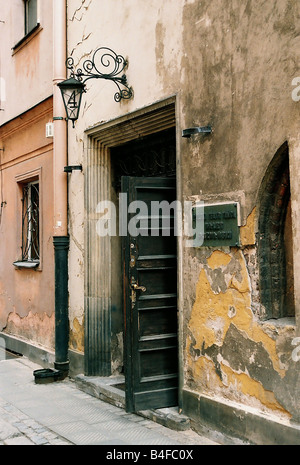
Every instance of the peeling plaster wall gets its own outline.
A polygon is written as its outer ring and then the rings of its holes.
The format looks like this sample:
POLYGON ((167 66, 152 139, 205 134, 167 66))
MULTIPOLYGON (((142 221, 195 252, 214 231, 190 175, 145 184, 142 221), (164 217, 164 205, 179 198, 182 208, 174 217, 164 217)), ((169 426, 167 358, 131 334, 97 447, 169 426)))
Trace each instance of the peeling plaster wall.
MULTIPOLYGON (((154 1, 150 3, 122 0, 99 3, 95 0, 70 0, 68 6, 69 51, 78 65, 100 46, 108 46, 128 59, 127 79, 134 91, 134 98, 116 105, 113 101, 113 83, 90 81, 83 102, 82 112, 75 129, 69 131, 69 150, 70 164, 85 164, 90 152, 89 141, 84 131, 176 94, 177 153, 178 157, 178 197, 181 201, 197 198, 212 202, 238 200, 241 207, 241 247, 229 249, 186 248, 183 240, 179 249, 179 334, 181 347, 183 386, 198 393, 255 407, 261 412, 271 412, 281 418, 299 420, 299 362, 292 358, 295 337, 299 337, 300 287, 300 246, 300 192, 299 183, 300 167, 299 104, 292 99, 292 80, 300 74, 298 66, 300 56, 299 3, 294 0, 281 0, 276 2, 227 0, 212 2, 208 0, 154 1), (290 152, 296 319, 261 321, 258 260, 256 240, 259 210, 258 194, 265 172, 277 150, 287 140, 290 152), (180 138, 181 129, 210 124, 215 128, 211 137, 180 138)), ((84 174, 78 176, 74 174, 70 182, 71 256, 70 294, 78 295, 70 304, 71 321, 82 321, 84 312, 82 264, 84 260, 84 208, 76 193, 84 191, 84 174)))
POLYGON ((196 287, 196 297, 188 320, 186 344, 186 385, 192 389, 205 394, 235 401, 258 408, 263 411, 288 415, 297 415, 299 410, 299 399, 295 395, 298 379, 296 362, 291 361, 292 341, 295 336, 295 326, 291 323, 281 324, 271 320, 263 324, 255 318, 251 309, 251 287, 245 259, 241 250, 236 249, 230 252, 218 251, 207 251, 207 255, 203 262, 196 287))
POLYGON ((48 349, 53 350, 55 341, 54 340, 55 328, 54 313, 50 317, 45 313, 37 313, 35 314, 30 311, 28 315, 21 318, 16 312, 9 314, 4 332, 6 334, 11 335, 26 340, 35 345, 48 349))
POLYGON ((69 180, 69 195, 75 203, 76 207, 72 208, 70 203, 69 214, 69 234, 70 238, 69 265, 70 282, 69 287, 69 313, 70 335, 69 345, 71 349, 83 353, 84 351, 84 220, 83 216, 84 208, 83 204, 84 198, 84 191, 81 173, 74 171, 69 180))
MULTIPOLYGON (((80 323, 80 338, 83 334, 84 306, 84 223, 85 216, 84 207, 84 182, 86 159, 90 153, 89 141, 83 133, 87 128, 97 124, 126 114, 174 93, 174 89, 180 84, 181 34, 174 36, 173 30, 179 27, 182 11, 182 2, 178 2, 170 9, 168 3, 157 1, 145 4, 142 9, 139 2, 130 3, 120 0, 100 3, 94 0, 70 0, 68 4, 68 55, 73 57, 77 68, 84 60, 90 57, 96 49, 102 46, 108 47, 127 58, 129 63, 126 73, 130 85, 134 90, 134 98, 117 104, 114 100, 114 94, 117 89, 112 82, 101 80, 87 82, 87 93, 83 96, 81 116, 76 123, 76 128, 69 131, 69 165, 83 164, 83 174, 75 171, 69 178, 69 221, 70 243, 69 266, 70 271, 69 288, 69 315, 71 332, 75 331, 75 326, 80 323), (167 17, 170 22, 167 27, 164 23, 167 17), (135 47, 137 43, 135 37, 139 40, 139 47, 135 47), (169 77, 165 80, 166 72, 169 77)), ((116 334, 114 348, 115 358, 119 360, 115 365, 122 365, 121 359, 123 352, 122 341, 118 342, 120 338, 116 334)), ((77 351, 79 346, 71 336, 70 346, 77 351)))
POLYGON ((1 154, 1 201, 6 202, 1 210, 0 237, 0 331, 43 345, 48 348, 53 349, 54 345, 54 272, 52 235, 53 227, 52 221, 53 213, 52 163, 53 147, 52 139, 45 138, 45 125, 52 117, 52 97, 34 108, 0 128, 0 143, 5 149, 1 154), (39 199, 40 217, 40 264, 38 270, 19 269, 12 264, 22 257, 21 249, 22 243, 22 189, 18 182, 19 176, 23 177, 21 182, 28 182, 34 173, 39 175, 40 193, 39 199))
POLYGON ((53 115, 52 50, 52 0, 39 1, 37 22, 41 25, 25 38, 24 0, 14 0, 10 1, 0 0, 0 76, 1 82, 0 101, 0 171, 1 197, 0 232, 0 331, 36 345, 40 345, 47 349, 54 350, 54 271, 52 235, 53 199, 52 176, 53 140, 46 137, 45 125, 52 120, 53 115), (22 229, 22 189, 17 177, 21 175, 23 183, 30 172, 39 172, 41 221, 40 228, 41 263, 38 271, 14 268, 13 262, 21 259, 22 229))
POLYGON ((279 419, 299 421, 300 396, 299 367, 299 358, 295 349, 297 330, 294 318, 271 319, 263 322, 260 317, 259 286, 259 278, 255 240, 255 208, 249 216, 246 225, 241 228, 241 248, 226 248, 214 249, 208 248, 196 249, 185 256, 184 268, 185 272, 184 279, 187 287, 184 297, 184 321, 183 328, 185 345, 184 350, 184 386, 195 392, 224 401, 236 402, 242 405, 255 408, 261 413, 277 415, 279 419))
MULTIPOLYGON (((297 133, 297 106, 291 97, 291 83, 298 70, 295 59, 299 59, 299 3, 292 1, 283 1, 274 3, 225 1, 221 3, 203 2, 186 2, 182 21, 192 27, 184 27, 184 48, 190 52, 182 60, 183 73, 182 114, 183 128, 210 123, 214 128, 213 136, 206 139, 189 140, 181 147, 183 198, 195 195, 211 202, 228 199, 240 201, 242 214, 241 249, 183 249, 183 279, 185 291, 183 297, 184 385, 195 392, 257 408, 261 412, 273 413, 286 419, 299 420, 300 397, 299 392, 299 361, 293 360, 294 341, 299 331, 299 306, 296 305, 296 319, 270 320, 262 323, 259 290, 259 276, 256 239, 259 210, 258 192, 267 167, 281 145, 287 140, 290 147, 290 165, 294 166, 300 154, 293 141, 299 137, 297 133), (237 198, 240 191, 244 191, 244 198, 237 198)), ((297 192, 292 187, 294 250, 294 261, 299 235, 298 204, 297 192)), ((298 165, 295 171, 291 170, 291 185, 299 174, 298 165)), ((295 295, 299 292, 295 283, 295 295)))

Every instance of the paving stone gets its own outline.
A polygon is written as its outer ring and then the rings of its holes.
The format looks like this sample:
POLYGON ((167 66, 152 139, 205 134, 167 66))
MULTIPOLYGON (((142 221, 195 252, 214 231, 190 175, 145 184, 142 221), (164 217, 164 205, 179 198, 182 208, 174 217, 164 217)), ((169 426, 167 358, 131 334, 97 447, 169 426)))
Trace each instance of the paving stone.
POLYGON ((58 438, 49 441, 49 444, 54 445, 73 445, 73 443, 64 439, 57 437, 58 438))
POLYGON ((4 420, 0 419, 0 440, 3 441, 16 435, 20 433, 19 432, 17 428, 12 425, 8 422, 4 420))
POLYGON ((39 427, 35 429, 35 432, 38 434, 43 434, 48 430, 44 427, 40 426, 39 427))
POLYGON ((34 445, 34 442, 33 442, 29 439, 28 438, 23 436, 18 436, 20 437, 16 437, 5 440, 4 443, 6 445, 34 445))
POLYGON ((30 440, 37 445, 42 445, 47 443, 49 441, 46 438, 39 435, 34 434, 29 436, 30 440))
POLYGON ((14 425, 13 426, 19 430, 21 432, 25 434, 29 432, 30 432, 30 430, 26 424, 18 422, 16 422, 12 424, 14 425))

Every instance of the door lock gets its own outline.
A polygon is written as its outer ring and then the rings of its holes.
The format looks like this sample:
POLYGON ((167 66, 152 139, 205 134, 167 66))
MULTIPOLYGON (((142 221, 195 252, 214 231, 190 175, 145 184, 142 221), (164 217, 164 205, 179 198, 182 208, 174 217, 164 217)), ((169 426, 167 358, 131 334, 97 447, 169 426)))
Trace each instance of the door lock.
POLYGON ((133 290, 142 290, 140 291, 144 292, 146 291, 146 287, 144 286, 140 286, 136 283, 132 283, 131 286, 133 290))
POLYGON ((130 285, 131 291, 131 295, 130 300, 131 298, 131 303, 132 309, 134 308, 136 301, 136 291, 139 290, 143 292, 147 291, 145 286, 139 286, 136 282, 134 276, 133 278, 132 276, 130 285))
POLYGON ((139 286, 134 277, 132 275, 131 279, 130 286, 133 292, 139 290, 141 290, 143 292, 147 291, 145 286, 139 286))

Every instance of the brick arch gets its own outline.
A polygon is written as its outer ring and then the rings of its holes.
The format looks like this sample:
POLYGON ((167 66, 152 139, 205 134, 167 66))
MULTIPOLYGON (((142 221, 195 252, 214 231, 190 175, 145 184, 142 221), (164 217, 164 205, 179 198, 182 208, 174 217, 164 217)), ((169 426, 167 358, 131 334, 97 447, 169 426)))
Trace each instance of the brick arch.
POLYGON ((284 240, 287 233, 287 226, 291 229, 291 222, 288 218, 287 213, 289 211, 290 199, 289 156, 289 149, 286 141, 276 153, 267 170, 262 182, 259 194, 258 250, 260 277, 260 298, 263 309, 262 314, 262 318, 266 319, 273 318, 281 318, 287 316, 292 316, 294 310, 290 308, 290 299, 287 298, 287 289, 292 287, 290 282, 292 278, 290 272, 287 277, 286 248, 291 246, 284 240))

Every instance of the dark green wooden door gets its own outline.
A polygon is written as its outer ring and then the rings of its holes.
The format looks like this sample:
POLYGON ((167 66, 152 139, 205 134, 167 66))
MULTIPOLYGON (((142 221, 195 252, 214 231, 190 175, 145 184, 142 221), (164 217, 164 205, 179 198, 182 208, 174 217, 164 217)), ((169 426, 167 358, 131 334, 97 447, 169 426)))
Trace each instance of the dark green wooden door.
POLYGON ((135 201, 143 201, 143 209, 128 214, 128 226, 134 221, 138 230, 129 232, 123 241, 124 272, 125 356, 126 401, 126 410, 132 412, 141 410, 168 407, 177 405, 178 363, 177 330, 177 265, 176 238, 174 234, 174 210, 168 207, 176 198, 175 178, 150 178, 122 177, 122 191, 128 194, 128 205, 135 201), (165 210, 156 210, 161 201, 165 201, 165 210), (140 222, 136 222, 136 213, 140 213, 140 222))

